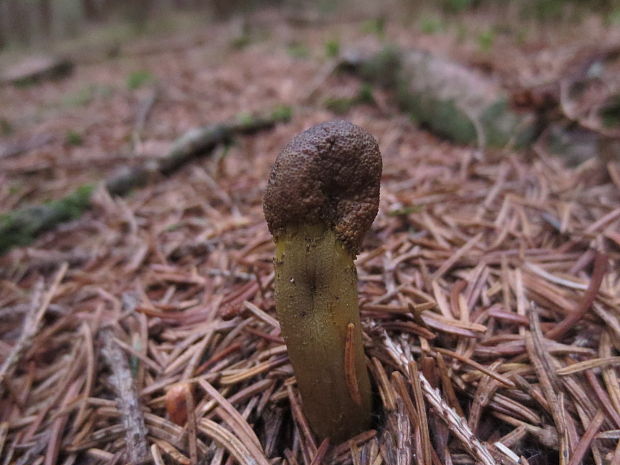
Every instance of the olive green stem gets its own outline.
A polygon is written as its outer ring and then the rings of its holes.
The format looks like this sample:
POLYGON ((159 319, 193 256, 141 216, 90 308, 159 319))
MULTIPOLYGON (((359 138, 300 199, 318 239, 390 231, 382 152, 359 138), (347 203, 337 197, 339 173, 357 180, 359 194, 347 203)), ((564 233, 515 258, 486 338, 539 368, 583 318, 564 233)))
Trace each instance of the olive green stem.
POLYGON ((276 271, 275 285, 277 313, 301 394, 305 413, 314 432, 322 438, 330 438, 334 441, 342 441, 370 427, 372 404, 370 383, 363 350, 357 295, 357 277, 352 255, 337 237, 334 231, 323 225, 290 226, 276 241, 275 267, 276 271))

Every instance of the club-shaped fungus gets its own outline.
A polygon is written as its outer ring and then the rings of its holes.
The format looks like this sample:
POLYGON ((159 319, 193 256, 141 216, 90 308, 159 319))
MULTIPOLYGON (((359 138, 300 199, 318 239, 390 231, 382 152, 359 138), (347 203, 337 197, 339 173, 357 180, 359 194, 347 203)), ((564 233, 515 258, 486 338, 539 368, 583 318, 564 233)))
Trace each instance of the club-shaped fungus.
POLYGON ((315 126, 299 134, 284 148, 275 161, 264 198, 264 214, 275 242, 275 294, 277 314, 302 398, 303 408, 312 429, 321 438, 329 438, 334 442, 347 439, 371 426, 372 397, 370 383, 363 349, 357 290, 357 275, 354 261, 366 232, 375 218, 378 208, 382 160, 376 140, 362 128, 345 121, 329 121, 315 126))

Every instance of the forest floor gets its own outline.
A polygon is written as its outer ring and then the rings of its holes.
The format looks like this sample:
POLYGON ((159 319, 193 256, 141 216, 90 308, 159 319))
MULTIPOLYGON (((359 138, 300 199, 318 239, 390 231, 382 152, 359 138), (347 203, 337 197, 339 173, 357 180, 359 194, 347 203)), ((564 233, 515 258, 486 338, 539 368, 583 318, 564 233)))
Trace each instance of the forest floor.
POLYGON ((30 246, 12 249, 0 259, 0 464, 140 463, 293 464, 525 463, 620 463, 620 384, 617 371, 620 336, 620 162, 593 158, 575 165, 541 150, 515 151, 455 145, 423 129, 397 108, 390 92, 334 70, 336 54, 377 42, 422 48, 479 69, 512 91, 558 79, 575 58, 620 41, 620 31, 593 17, 577 24, 497 26, 481 13, 461 19, 436 17, 300 24, 269 11, 246 22, 228 21, 161 38, 142 38, 108 51, 82 52, 70 77, 31 85, 0 87, 0 214, 61 197, 86 184, 98 183, 89 212, 42 235, 30 246), (262 214, 262 195, 274 157, 294 135, 318 122, 343 117, 366 129, 378 139, 384 163, 380 210, 357 261, 361 310, 370 372, 376 389, 376 423, 371 430, 342 445, 322 443, 308 430, 275 315, 273 295, 273 244, 262 214), (292 119, 251 135, 241 136, 123 198, 112 197, 100 183, 120 169, 163 157, 177 138, 194 128, 284 107, 292 109, 292 119), (187 416, 174 424, 177 409, 187 416))

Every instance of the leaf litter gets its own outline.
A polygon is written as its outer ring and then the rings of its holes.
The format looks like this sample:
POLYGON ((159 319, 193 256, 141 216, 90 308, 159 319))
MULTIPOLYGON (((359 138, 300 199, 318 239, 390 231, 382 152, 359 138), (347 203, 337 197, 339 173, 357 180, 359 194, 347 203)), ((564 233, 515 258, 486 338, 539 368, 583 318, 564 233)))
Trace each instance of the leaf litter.
MULTIPOLYGON (((572 169, 540 150, 529 158, 509 151, 483 152, 446 143, 416 127, 388 104, 353 106, 346 117, 369 130, 379 140, 385 163, 380 211, 358 259, 360 303, 368 364, 377 395, 375 427, 340 445, 318 440, 308 426, 274 312, 272 255, 273 245, 262 215, 261 196, 274 155, 293 134, 334 115, 307 102, 295 109, 292 121, 263 134, 240 136, 236 142, 121 200, 98 188, 92 212, 41 237, 32 247, 17 249, 0 258, 0 360, 0 464, 52 463, 305 464, 538 464, 617 463, 620 458, 620 384, 616 367, 620 348, 620 186, 614 183, 618 165, 593 159, 572 169)), ((188 81, 179 81, 158 96, 149 121, 140 122, 141 144, 171 139, 170 120, 156 118, 157 112, 171 112, 181 127, 208 115, 213 123, 239 111, 233 94, 240 90, 255 110, 280 100, 293 104, 309 94, 292 88, 282 69, 301 74, 322 68, 279 53, 269 58, 261 44, 239 53, 276 92, 276 98, 262 96, 265 84, 243 80, 225 65, 217 72, 182 63, 191 79, 208 79, 222 96, 222 111, 205 111, 191 105, 190 99, 203 100, 188 81)), ((32 192, 58 193, 70 187, 73 167, 39 149, 6 162, 35 166, 40 159, 59 163, 54 181, 44 179, 32 192)), ((119 128, 131 139, 131 119, 119 97, 105 111, 125 121, 119 128)), ((329 75, 317 88, 358 88, 355 78, 329 75)), ((2 190, 2 206, 15 206, 15 194, 2 190)), ((389 101, 375 89, 379 102, 389 101)), ((109 146, 119 149, 122 137, 109 146)))

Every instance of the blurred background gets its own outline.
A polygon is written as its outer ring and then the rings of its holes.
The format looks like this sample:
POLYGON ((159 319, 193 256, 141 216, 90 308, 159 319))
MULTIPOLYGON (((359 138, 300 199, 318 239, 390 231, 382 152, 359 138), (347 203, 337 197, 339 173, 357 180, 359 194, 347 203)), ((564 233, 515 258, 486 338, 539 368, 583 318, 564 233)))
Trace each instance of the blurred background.
POLYGON ((531 20, 575 21, 595 12, 611 25, 620 21, 620 0, 443 0, 439 1, 417 0, 396 0, 376 2, 341 1, 259 0, 88 0, 1 0, 0 5, 0 50, 26 46, 45 47, 62 40, 76 38, 84 34, 107 33, 119 39, 132 34, 149 32, 153 30, 168 30, 189 21, 201 22, 229 18, 236 15, 246 15, 266 7, 276 7, 301 20, 312 14, 317 21, 323 16, 333 18, 337 15, 343 20, 354 20, 364 16, 397 17, 404 21, 415 19, 421 20, 417 26, 427 30, 441 27, 439 15, 455 15, 472 12, 496 14, 502 21, 531 20), (430 18, 429 11, 436 15, 430 18))

